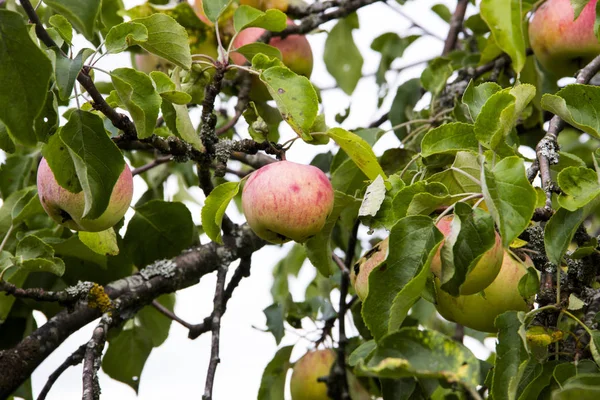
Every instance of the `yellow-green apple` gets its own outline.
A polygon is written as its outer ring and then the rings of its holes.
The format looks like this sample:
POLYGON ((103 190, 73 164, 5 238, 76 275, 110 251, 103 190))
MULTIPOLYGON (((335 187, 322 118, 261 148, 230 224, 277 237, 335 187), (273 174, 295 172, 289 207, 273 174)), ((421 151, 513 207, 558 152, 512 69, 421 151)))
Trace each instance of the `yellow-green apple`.
POLYGON ((263 167, 252 173, 245 184, 242 195, 242 205, 248 224, 257 235, 263 239, 273 243, 282 243, 292 240, 302 243, 314 235, 320 232, 333 208, 334 198, 334 192, 331 183, 323 172, 314 166, 298 164, 288 161, 280 161, 263 167))
POLYGON ((115 185, 111 194, 108 207, 101 216, 96 219, 88 219, 82 218, 85 205, 84 191, 73 193, 59 185, 45 158, 39 164, 37 175, 37 188, 41 204, 48 215, 57 222, 72 230, 96 232, 105 230, 115 225, 125 214, 131 202, 133 193, 133 180, 131 171, 126 164, 115 185))
POLYGON ((350 271, 350 279, 356 293, 361 300, 364 301, 368 294, 369 289, 368 280, 369 275, 374 268, 386 260, 388 254, 389 238, 386 238, 380 242, 371 249, 367 251, 363 257, 357 261, 357 262, 350 271))
POLYGON ((600 54, 600 43, 594 33, 594 25, 596 17, 596 0, 589 1, 582 11, 578 18, 574 21, 574 12, 570 0, 546 0, 535 12, 529 26, 529 35, 530 43, 536 57, 543 66, 558 77, 570 76, 590 62, 595 57, 600 54))
MULTIPOLYGON (((273 37, 269 42, 270 45, 279 49, 282 55, 282 60, 285 65, 297 74, 310 78, 313 67, 313 56, 311 47, 308 41, 304 35, 289 35, 284 39, 277 37, 273 37)), ((253 27, 242 30, 236 37, 233 42, 233 48, 238 48, 256 42, 266 30, 259 28, 253 27)), ((246 62, 246 58, 241 54, 233 51, 230 55, 233 62, 238 65, 242 65, 246 62)), ((288 18, 288 26, 293 25, 293 21, 288 18)))
POLYGON ((527 272, 527 267, 534 265, 528 256, 524 262, 514 259, 509 253, 505 252, 500 272, 494 281, 481 293, 465 296, 455 297, 440 289, 440 280, 435 277, 436 297, 436 307, 439 313, 446 319, 476 330, 487 332, 496 332, 497 330, 494 326, 494 321, 497 316, 508 311, 527 311, 531 309, 530 304, 521 297, 518 288, 519 281, 527 272))
MULTIPOLYGON (((336 359, 336 355, 334 351, 329 348, 324 350, 317 350, 308 352, 299 360, 295 364, 293 370, 290 384, 290 388, 292 400, 329 400, 326 383, 317 381, 320 378, 326 377, 330 374, 330 370, 336 359)), ((371 399, 370 395, 351 372, 347 371, 347 377, 351 400, 364 400, 371 399)))
MULTIPOLYGON (((477 293, 484 289, 494 281, 500 270, 504 252, 502 247, 501 238, 497 232, 495 234, 495 243, 493 247, 483 254, 477 263, 467 275, 464 282, 460 288, 460 295, 468 295, 477 293)), ((431 262, 431 270, 437 278, 441 278, 442 270, 442 262, 440 254, 444 242, 443 240, 438 249, 431 262)), ((442 218, 436 225, 445 237, 449 235, 452 229, 453 216, 449 215, 442 218)))

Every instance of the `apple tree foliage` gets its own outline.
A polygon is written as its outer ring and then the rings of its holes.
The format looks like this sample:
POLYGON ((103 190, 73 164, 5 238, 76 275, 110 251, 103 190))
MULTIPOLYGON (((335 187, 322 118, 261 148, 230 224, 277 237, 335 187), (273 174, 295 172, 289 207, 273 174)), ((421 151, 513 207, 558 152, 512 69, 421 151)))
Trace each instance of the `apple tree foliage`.
MULTIPOLYGON (((84 364, 84 398, 97 398, 96 372, 99 365, 109 376, 138 390, 141 372, 150 353, 167 339, 177 290, 196 284, 203 275, 218 271, 214 313, 198 325, 189 325, 191 338, 219 329, 218 321, 236 285, 249 274, 251 254, 266 245, 244 225, 234 225, 225 212, 230 201, 238 205, 245 175, 283 156, 291 144, 279 141, 279 129, 290 129, 317 153, 312 163, 327 173, 335 190, 335 205, 322 231, 302 244, 292 244, 286 256, 273 266, 272 305, 264 310, 268 330, 278 345, 288 330, 306 327, 311 319, 321 330, 312 340, 321 347, 330 335, 342 364, 356 375, 375 399, 562 399, 600 395, 600 290, 599 286, 600 182, 598 163, 600 92, 591 79, 600 66, 589 64, 575 82, 560 86, 538 65, 528 48, 527 25, 534 0, 457 0, 455 11, 440 3, 430 10, 449 31, 440 56, 418 65, 421 77, 392 85, 406 49, 419 46, 427 29, 392 30, 374 39, 370 47, 381 56, 371 89, 379 97, 380 118, 369 126, 349 127, 344 122, 347 115, 362 112, 351 102, 346 114, 329 115, 318 88, 283 65, 281 50, 266 44, 271 37, 299 34, 326 35, 323 60, 338 89, 352 97, 361 79, 373 79, 363 68, 364 57, 353 41, 368 24, 360 19, 362 7, 401 10, 412 0, 353 0, 313 3, 292 2, 282 8, 297 25, 288 27, 282 10, 259 10, 227 0, 205 1, 202 21, 187 2, 152 1, 126 10, 122 0, 45 0, 41 2, 0 0, 0 145, 5 157, 0 169, 0 398, 33 398, 30 374, 60 343, 85 324, 101 318, 92 338, 66 362, 84 364), (500 233, 504 249, 531 257, 535 265, 518 283, 523 298, 536 297, 530 313, 509 311, 495 318, 496 333, 481 333, 445 320, 437 315, 430 263, 443 238, 434 222, 455 209, 468 221, 476 212, 482 226, 463 225, 462 245, 471 241, 469 260, 476 260, 492 246, 481 245, 492 226, 500 233), (102 233, 73 232, 53 222, 43 211, 36 190, 34 175, 43 154, 63 188, 85 192, 86 208, 99 216, 106 208, 118 171, 103 164, 128 162, 149 188, 134 205, 132 218, 102 233), (371 245, 390 236, 389 257, 369 283, 369 296, 361 303, 348 285, 348 270, 371 245), (148 74, 129 67, 99 69, 97 59, 143 52, 162 57, 170 67, 148 74), (247 26, 267 29, 262 41, 238 49, 250 62, 240 67, 228 63, 231 40, 247 26), (288 280, 302 268, 314 268, 315 276, 301 300, 290 295, 288 280), (194 201, 187 189, 198 186, 205 192, 200 226, 195 225, 185 201, 194 201), (462 341, 482 341, 493 336, 494 350, 488 359, 478 359, 462 341), (376 155, 372 148, 384 134, 396 136, 398 144, 376 155), (197 55, 219 35, 217 58, 197 55), (224 282, 227 266, 240 257, 241 263, 228 286, 224 282), (173 176, 178 183, 175 195, 165 195, 165 184, 173 176), (253 99, 252 87, 268 91, 271 100, 253 99), (348 337, 340 318, 355 326, 358 336, 348 337), (40 310, 49 321, 38 327, 31 313, 40 310), (215 104, 230 105, 233 113, 215 112, 215 104), (190 110, 200 108, 200 118, 190 110)), ((265 369, 257 398, 283 400, 292 347, 282 346, 265 369)), ((445 274, 458 288, 473 263, 462 262, 443 251, 445 274)), ((343 398, 343 373, 332 369, 329 384, 333 398, 343 398)), ((579 11, 587 0, 571 0, 579 11)))

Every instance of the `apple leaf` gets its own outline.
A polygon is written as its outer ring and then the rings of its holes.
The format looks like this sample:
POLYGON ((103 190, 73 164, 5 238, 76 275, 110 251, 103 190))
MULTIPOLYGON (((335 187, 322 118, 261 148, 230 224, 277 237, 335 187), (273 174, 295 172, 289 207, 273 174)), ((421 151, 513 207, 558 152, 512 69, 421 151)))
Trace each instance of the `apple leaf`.
POLYGON ((97 28, 97 23, 101 7, 101 0, 87 0, 84 2, 77 0, 44 0, 45 3, 59 13, 65 16, 79 32, 83 34, 89 41, 94 41, 97 28))
POLYGON ((138 138, 142 139, 150 137, 154 131, 162 100, 161 96, 157 93, 149 76, 142 72, 129 68, 119 68, 111 71, 111 79, 119 97, 131 115, 137 130, 138 138))
POLYGON ((414 327, 401 329, 384 337, 378 342, 373 354, 368 362, 359 361, 357 368, 361 375, 367 375, 382 378, 398 379, 408 377, 434 378, 476 389, 479 384, 480 374, 479 360, 474 356, 468 348, 443 334, 432 330, 421 330, 414 327))
POLYGON ((132 323, 126 325, 117 335, 110 335, 108 339, 109 343, 108 349, 102 359, 102 368, 105 373, 112 378, 128 385, 138 393, 140 379, 145 363, 151 352, 153 347, 152 340, 146 329, 139 327, 132 323))
POLYGON ((359 210, 358 216, 375 216, 379 210, 385 198, 386 193, 386 189, 384 181, 380 174, 378 175, 372 183, 368 186, 364 197, 359 210))
MULTIPOLYGON (((407 216, 414 199, 417 199, 413 207, 417 207, 417 204, 422 204, 426 203, 433 204, 436 209, 438 204, 442 204, 449 200, 448 192, 444 185, 436 182, 430 183, 423 181, 418 181, 413 184, 402 188, 396 195, 393 200, 392 206, 396 219, 400 219, 407 216)), ((426 213, 427 216, 432 211, 426 213)))
POLYGON ((455 154, 459 151, 478 151, 478 142, 475 134, 473 125, 459 122, 455 122, 442 125, 427 132, 423 138, 421 143, 422 151, 422 157, 428 157, 435 154, 455 154))
POLYGON ((30 155, 18 155, 8 155, 4 163, 0 165, 0 193, 3 199, 6 199, 11 193, 24 188, 28 185, 29 175, 34 165, 35 158, 30 155))
POLYGON ((270 58, 274 58, 282 60, 282 56, 281 51, 277 48, 264 43, 256 42, 258 43, 253 43, 247 44, 238 48, 233 50, 243 55, 247 60, 251 62, 255 55, 259 54, 263 54, 270 58))
POLYGON ((33 235, 28 235, 18 242, 16 249, 15 255, 12 259, 12 263, 22 271, 27 272, 49 272, 61 277, 65 271, 65 265, 62 259, 54 256, 54 249, 49 245, 45 243, 39 238, 33 235))
POLYGON ((36 215, 45 213, 45 212, 42 206, 36 189, 30 187, 30 190, 26 191, 14 205, 11 211, 12 223, 15 226, 36 215))
POLYGON ((69 22, 65 17, 59 14, 55 14, 50 17, 48 21, 51 26, 54 27, 59 34, 67 44, 72 45, 73 31, 72 25, 69 22))
POLYGON ((571 84, 560 90, 555 94, 544 94, 541 101, 542 108, 555 114, 562 118, 567 123, 583 131, 596 138, 600 138, 600 121, 597 117, 600 110, 597 105, 600 104, 600 87, 588 85, 576 84, 571 84))
POLYGON ((329 215, 323 228, 320 232, 308 239, 305 243, 306 254, 311 262, 323 276, 328 277, 332 275, 337 269, 332 260, 331 235, 335 225, 343 212, 349 210, 350 213, 356 215, 360 206, 359 200, 352 196, 347 195, 337 190, 335 191, 334 206, 332 211, 329 215))
POLYGON ((473 209, 465 203, 455 203, 454 216, 451 225, 451 232, 447 237, 441 249, 442 273, 441 279, 442 289, 454 296, 458 295, 467 275, 475 266, 484 254, 494 246, 496 233, 493 219, 490 214, 478 208, 473 209))
POLYGON ((421 37, 418 35, 412 35, 405 37, 401 37, 392 32, 387 32, 375 38, 371 44, 371 49, 380 53, 381 53, 381 60, 376 75, 376 83, 381 86, 386 82, 385 74, 390 68, 395 59, 402 57, 406 49, 416 40, 421 37))
POLYGON ((567 167, 561 171, 558 175, 557 181, 562 191, 558 199, 560 206, 570 211, 574 211, 584 206, 595 199, 600 193, 600 179, 596 171, 585 167, 567 167))
POLYGON ((454 161, 452 167, 431 176, 428 180, 430 183, 437 182, 443 184, 447 189, 448 193, 452 195, 467 193, 477 193, 481 192, 481 187, 476 181, 481 169, 477 156, 471 152, 462 151, 457 153, 454 161), (473 179, 458 171, 462 171, 475 178, 473 179))
POLYGON ((435 227, 431 218, 424 216, 410 216, 399 220, 392 228, 389 237, 389 253, 386 261, 373 269, 369 275, 369 293, 363 304, 362 314, 365 322, 375 339, 379 340, 388 333, 397 330, 410 307, 419 297, 425 286, 431 260, 443 236, 435 227))
POLYGON ((71 114, 67 123, 60 131, 60 138, 67 148, 73 162, 79 183, 83 189, 85 198, 84 218, 93 219, 98 218, 107 208, 113 188, 125 166, 123 155, 107 134, 102 120, 98 115, 84 111, 76 110, 71 114))
POLYGON ((529 357, 527 353, 525 341, 525 329, 524 322, 525 312, 508 311, 496 317, 495 325, 498 329, 498 343, 496 347, 496 356, 491 385, 490 393, 495 400, 506 400, 515 399, 519 382, 529 357))
POLYGON ((552 216, 544 228, 544 242, 546 253, 550 262, 556 265, 561 265, 563 255, 565 254, 578 228, 584 221, 596 208, 600 203, 600 197, 596 197, 595 199, 584 206, 573 211, 562 208, 558 209, 552 216))
POLYGON ((246 28, 253 27, 263 28, 270 31, 277 32, 284 30, 287 26, 286 20, 287 18, 284 13, 276 9, 269 9, 263 12, 253 7, 245 5, 240 5, 235 11, 233 19, 235 32, 239 32, 246 28))
POLYGON ((480 13, 482 18, 486 23, 490 29, 493 37, 500 48, 511 57, 512 63, 512 68, 519 74, 524 67, 526 59, 526 48, 525 33, 523 27, 524 13, 523 6, 520 1, 490 0, 482 0, 480 8, 480 13))
POLYGON ((329 33, 325 42, 325 47, 323 59, 325 63, 327 70, 335 79, 338 85, 346 94, 351 95, 356 87, 362 75, 363 58, 353 39, 352 31, 359 28, 359 22, 357 14, 353 13, 339 20, 329 33))
POLYGON ((494 82, 485 82, 475 86, 472 79, 468 85, 462 97, 462 103, 467 106, 468 111, 472 121, 476 121, 477 118, 482 108, 490 97, 502 89, 501 86, 494 82))
POLYGON ((160 200, 151 200, 136 208, 135 213, 128 225, 124 240, 124 249, 131 255, 136 266, 140 268, 147 265, 156 260, 173 257, 192 244, 195 236, 195 231, 191 213, 184 204, 177 202, 168 202, 160 200))
POLYGON ((354 196, 357 190, 360 190, 365 187, 369 180, 365 174, 358 167, 352 160, 348 159, 343 162, 332 174, 331 182, 334 189, 341 192, 354 196))
POLYGON ((204 12, 208 19, 212 22, 216 22, 221 14, 228 6, 231 2, 231 0, 211 0, 209 1, 202 1, 202 5, 204 12))
POLYGON ((538 292, 539 288, 539 279, 537 270, 533 267, 528 267, 527 272, 519 281, 518 286, 519 294, 525 299, 530 299, 538 292))
POLYGON ((221 230, 221 225, 226 209, 233 197, 238 193, 240 186, 240 182, 226 182, 214 188, 207 198, 201 212, 202 224, 204 230, 210 239, 222 245, 221 230))
POLYGON ((84 49, 80 50, 76 57, 72 59, 62 55, 57 48, 53 54, 54 54, 56 62, 55 75, 56 84, 58 88, 58 92, 60 100, 68 100, 73 90, 76 79, 85 61, 93 52, 91 49, 84 49))
MULTIPOLYGON (((148 305, 138 311, 135 317, 136 322, 151 339, 153 347, 159 347, 168 337, 172 320, 160 312, 153 305, 148 305)), ((161 296, 156 299, 159 303, 172 312, 174 311, 176 296, 174 293, 168 293, 161 296)))
POLYGON ((164 73, 160 71, 151 71, 150 76, 156 85, 156 90, 163 99, 172 103, 180 105, 185 105, 191 102, 191 96, 187 93, 177 90, 177 85, 173 82, 169 76, 164 73))
POLYGON ((276 400, 284 398, 285 389, 286 375, 291 366, 290 357, 294 346, 285 346, 278 350, 272 360, 267 365, 263 373, 258 395, 256 400, 276 400))
POLYGON ((277 345, 280 343, 285 334, 284 325, 284 310, 282 305, 275 303, 269 306, 263 310, 266 318, 267 331, 272 333, 275 339, 277 345))
MULTIPOLYGON (((412 111, 422 96, 421 93, 420 79, 415 78, 407 81, 400 85, 397 90, 390 109, 389 118, 392 126, 397 126, 406 122, 410 119, 408 116, 412 111)), ((394 130, 395 135, 401 140, 407 135, 407 127, 402 127, 394 130)))
POLYGON ((119 254, 119 251, 116 234, 112 227, 106 230, 98 232, 89 232, 83 231, 78 233, 80 241, 93 251, 102 255, 115 255, 119 254))
POLYGON ((125 22, 112 27, 107 34, 105 42, 107 53, 114 54, 124 51, 131 45, 135 43, 140 43, 148 41, 148 30, 144 24, 133 22, 125 22))
POLYGON ((36 117, 44 107, 48 86, 53 70, 51 62, 44 52, 32 41, 22 16, 18 13, 0 9, 0 89, 0 105, 0 118, 12 139, 21 143, 32 146, 36 143, 38 139, 34 130, 34 124, 36 117))
POLYGON ((527 178, 523 159, 517 156, 504 158, 490 171, 487 167, 483 169, 481 178, 482 188, 486 205, 495 222, 499 228, 503 245, 506 249, 528 226, 535 210, 537 196, 535 190, 527 178))
MULTIPOLYGON (((137 41, 132 37, 130 45, 137 44, 149 52, 157 55, 165 59, 186 70, 191 68, 192 62, 187 31, 177 21, 170 16, 162 13, 156 13, 148 17, 135 19, 130 22, 142 24, 146 27, 148 34, 147 41, 137 41)), ((204 7, 208 3, 217 3, 217 0, 204 2, 204 7)))
MULTIPOLYGON (((0 251, 0 269, 4 271, 6 268, 6 270, 3 276, 3 280, 16 286, 17 287, 22 287, 30 273, 16 268, 8 268, 13 265, 12 261, 13 255, 7 251, 0 251)), ((16 299, 14 296, 4 293, 0 293, 0 323, 4 323, 8 316, 16 299)))
POLYGON ((308 78, 296 74, 286 67, 280 66, 274 66, 261 71, 260 78, 267 88, 273 98, 282 117, 302 139, 310 143, 313 139, 310 134, 310 130, 314 123, 318 114, 318 98, 315 90, 308 78))
POLYGON ((350 158, 370 180, 373 180, 380 176, 387 181, 387 177, 379 164, 375 155, 371 147, 366 141, 356 134, 340 128, 331 128, 325 133, 331 138, 343 149, 350 158))
POLYGON ((453 70, 451 64, 452 64, 451 59, 439 57, 429 63, 422 73, 420 78, 423 88, 432 93, 434 96, 439 94, 445 86, 448 79, 452 74, 453 70))
POLYGON ((575 376, 574 376, 563 383, 560 388, 552 392, 552 400, 571 400, 575 399, 582 400, 593 400, 600 396, 600 374, 580 374, 575 376))

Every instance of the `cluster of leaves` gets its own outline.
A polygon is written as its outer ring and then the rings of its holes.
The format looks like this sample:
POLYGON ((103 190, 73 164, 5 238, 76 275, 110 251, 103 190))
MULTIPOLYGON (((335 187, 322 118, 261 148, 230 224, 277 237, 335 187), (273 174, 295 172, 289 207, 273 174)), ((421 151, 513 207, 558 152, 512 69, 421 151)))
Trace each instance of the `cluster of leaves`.
MULTIPOLYGON (((526 17, 534 1, 482 0, 479 12, 466 19, 457 49, 428 63, 420 78, 404 82, 390 95, 388 77, 395 60, 423 36, 388 32, 374 39, 371 48, 382 55, 376 78, 380 108, 388 96, 394 95, 388 118, 401 145, 376 156, 372 148, 386 132, 376 127, 351 130, 326 126, 318 89, 307 79, 284 66, 280 50, 260 42, 233 49, 230 45, 243 28, 260 27, 276 33, 286 29, 286 15, 278 10, 261 11, 226 0, 205 1, 204 13, 216 26, 203 22, 187 2, 164 7, 151 2, 126 10, 120 0, 75 2, 67 0, 47 0, 36 9, 54 46, 38 39, 22 7, 12 0, 0 3, 0 146, 7 156, 0 170, 0 269, 3 280, 19 287, 58 291, 84 280, 104 284, 129 275, 158 259, 169 258, 199 243, 200 233, 222 244, 221 227, 229 201, 239 198, 241 181, 218 178, 202 209, 202 226, 196 226, 184 201, 195 201, 186 190, 198 184, 198 172, 189 161, 224 161, 208 147, 215 129, 193 121, 188 110, 208 98, 213 80, 224 78, 223 103, 237 97, 245 73, 259 78, 252 83, 265 86, 272 100, 253 100, 243 107, 250 139, 276 147, 283 120, 306 143, 318 145, 334 140, 340 150, 318 154, 312 162, 331 177, 336 203, 322 231, 302 245, 296 244, 274 268, 273 304, 264 310, 269 330, 280 344, 287 325, 300 330, 307 318, 326 328, 338 315, 330 297, 343 278, 332 256, 348 252, 357 219, 380 237, 389 233, 390 249, 386 262, 369 282, 370 294, 363 302, 354 302, 350 311, 359 335, 350 339, 348 364, 373 394, 389 398, 566 398, 581 391, 598 391, 600 357, 596 294, 599 175, 595 139, 600 139, 598 120, 599 88, 585 84, 571 84, 557 91, 556 83, 526 53, 526 17), (522 297, 530 298, 549 276, 551 301, 538 296, 538 304, 547 307, 529 312, 507 312, 496 319, 498 343, 495 354, 483 361, 455 339, 455 325, 436 316, 430 263, 443 238, 434 223, 440 214, 453 212, 461 221, 443 258, 444 289, 456 294, 476 262, 493 246, 493 229, 499 230, 503 247, 530 251, 543 282, 533 270, 518 284, 522 297), (74 233, 54 223, 43 210, 34 185, 39 158, 45 157, 62 187, 86 195, 86 218, 94 219, 106 210, 112 190, 126 160, 135 167, 145 166, 157 157, 152 145, 158 141, 184 143, 188 150, 180 163, 158 165, 141 174, 148 188, 134 206, 132 220, 100 233, 74 233), (545 206, 547 192, 533 185, 526 172, 536 145, 544 133, 544 117, 552 112, 570 125, 559 137, 561 149, 549 172, 561 193, 552 195, 553 215, 546 221, 533 221, 537 209, 545 206), (147 74, 131 67, 104 71, 94 67, 99 58, 125 52, 161 56, 171 67, 147 74), (130 115, 137 137, 125 137, 85 85, 76 83, 82 74, 91 79, 109 106, 130 115), (319 272, 306 289, 304 301, 296 301, 288 291, 289 278, 309 262, 319 272), (227 64, 230 50, 243 54, 251 64, 238 68, 227 64), (179 191, 166 202, 165 183, 175 175, 179 191), (90 48, 73 47, 74 30, 88 40, 90 48), (501 57, 512 61, 494 64, 497 68, 477 69, 501 57), (211 45, 217 57, 196 54, 211 45), (129 139, 140 145, 119 147, 129 139), (454 256, 467 246, 470 255, 454 256)), ((133 318, 111 331, 102 367, 108 375, 136 389, 148 354, 166 339, 171 321, 151 307, 143 307, 133 318)), ((332 27, 325 44, 324 63, 342 91, 351 96, 363 74, 363 58, 352 37, 360 30, 358 15, 350 12, 332 27)), ((0 293, 0 350, 9 348, 36 329, 32 311, 37 309, 50 318, 62 309, 56 304, 19 299, 0 293)), ((264 372, 259 399, 282 399, 292 346, 281 347, 264 372)), ((449 23, 452 12, 440 4, 431 9, 449 23)), ((14 394, 31 399, 30 381, 14 394)), ((173 294, 159 299, 171 311, 175 305, 173 294)), ((482 342, 486 335, 467 328, 466 334, 482 342)), ((361 240, 352 251, 361 254, 361 240)), ((226 146, 233 142, 222 140, 216 144, 226 146)), ((231 128, 222 137, 232 139, 231 128)))

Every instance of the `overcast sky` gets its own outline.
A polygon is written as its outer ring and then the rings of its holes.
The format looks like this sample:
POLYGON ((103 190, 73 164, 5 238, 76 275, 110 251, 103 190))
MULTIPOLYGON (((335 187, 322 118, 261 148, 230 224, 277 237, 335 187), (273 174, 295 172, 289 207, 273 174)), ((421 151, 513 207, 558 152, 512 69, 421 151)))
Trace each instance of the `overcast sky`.
MULTIPOLYGON (((265 318, 262 310, 272 303, 270 292, 273 265, 289 250, 289 244, 282 247, 267 246, 253 255, 251 276, 243 280, 230 302, 222 322, 220 364, 217 370, 213 398, 218 399, 256 399, 263 370, 278 348, 272 335, 261 331, 265 326, 265 318)), ((210 352, 210 334, 206 334, 193 341, 187 338, 187 330, 173 322, 169 337, 162 346, 153 350, 142 373, 139 394, 139 399, 190 398, 201 399, 210 352)), ((385 32, 395 32, 402 36, 420 30, 416 28, 409 30, 411 23, 383 3, 378 3, 359 10, 360 30, 353 35, 364 58, 363 74, 375 72, 379 62, 379 55, 369 48, 374 38, 385 32)), ((340 90, 326 90, 322 94, 328 125, 335 126, 334 116, 352 104, 351 114, 342 127, 351 128, 367 125, 382 113, 376 109, 377 90, 373 78, 364 78, 359 84, 351 99, 340 90)), ((199 285, 177 292, 176 313, 187 322, 198 323, 211 312, 215 275, 203 277, 199 285)), ((79 346, 88 341, 96 321, 83 328, 62 344, 33 374, 34 398, 38 394, 50 374, 79 346)), ((445 37, 448 25, 430 10, 432 5, 443 2, 452 10, 456 1, 420 0, 406 3, 402 10, 439 37, 445 37)), ((81 399, 81 365, 67 370, 56 383, 47 398, 51 400, 81 399)), ((441 53, 443 41, 429 37, 422 37, 407 50, 402 60, 395 60, 396 67, 435 57, 441 53)), ((315 64, 312 80, 317 87, 327 88, 334 86, 335 82, 325 69, 322 59, 326 33, 319 33, 308 36, 315 56, 315 64)), ((100 371, 102 399, 136 399, 136 393, 128 386, 113 380, 100 371)), ((297 141, 287 155, 289 161, 309 163, 317 152, 327 151, 325 147, 313 147, 297 141)), ((316 270, 306 262, 297 280, 293 279, 291 290, 296 301, 301 301, 306 286, 316 274, 316 270)), ((293 360, 299 358, 312 344, 289 331, 280 346, 297 344, 292 355, 293 360)), ((419 76, 422 67, 405 70, 401 74, 389 73, 388 78, 394 86, 389 93, 394 93, 397 85, 408 79, 419 76)), ((102 58, 100 68, 109 69, 130 65, 127 55, 102 58)), ((375 147, 376 154, 399 143, 393 134, 387 134, 375 147)), ((135 178, 136 197, 145 191, 145 185, 140 177, 135 178)), ((197 223, 200 219, 200 206, 187 203, 197 223)), ((243 218, 231 206, 229 211, 235 222, 244 222, 243 218)), ((487 351, 476 344, 467 341, 473 345, 477 355, 487 356, 487 351)), ((286 127, 283 131, 282 140, 293 137, 293 133, 286 127)), ((202 204, 203 197, 199 189, 190 191, 202 204)), ((128 8, 141 3, 137 0, 124 0, 128 8)), ((45 321, 43 315, 35 313, 39 325, 45 321)), ((247 130, 240 124, 239 133, 246 136, 247 130)), ((381 109, 388 110, 392 95, 381 109)), ((322 27, 328 31, 334 24, 328 23, 322 27)), ((315 327, 307 323, 304 328, 315 331, 315 327)), ((350 333, 355 335, 356 331, 350 327, 350 333)), ((86 43, 81 40, 77 44, 82 46, 86 43)), ((230 274, 235 268, 235 264, 230 267, 230 274)))

